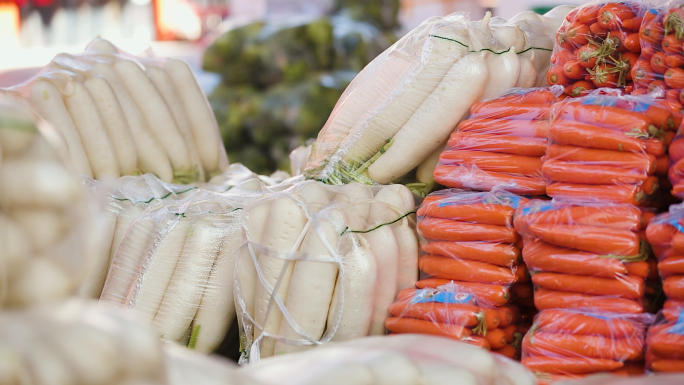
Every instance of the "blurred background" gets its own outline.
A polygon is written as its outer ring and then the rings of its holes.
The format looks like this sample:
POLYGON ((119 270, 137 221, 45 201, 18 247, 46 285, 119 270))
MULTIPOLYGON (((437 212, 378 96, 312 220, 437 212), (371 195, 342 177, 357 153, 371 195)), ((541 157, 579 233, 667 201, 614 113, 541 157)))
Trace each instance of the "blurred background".
POLYGON ((269 174, 277 170, 290 170, 288 152, 315 138, 346 86, 363 67, 402 36, 428 18, 463 11, 478 19, 488 10, 506 19, 522 11, 545 12, 560 4, 581 4, 585 0, 0 0, 0 87, 10 87, 31 78, 59 52, 78 53, 97 35, 108 39, 125 51, 136 54, 150 48, 158 56, 184 58, 191 64, 214 109, 231 162, 241 162, 257 173, 269 174))

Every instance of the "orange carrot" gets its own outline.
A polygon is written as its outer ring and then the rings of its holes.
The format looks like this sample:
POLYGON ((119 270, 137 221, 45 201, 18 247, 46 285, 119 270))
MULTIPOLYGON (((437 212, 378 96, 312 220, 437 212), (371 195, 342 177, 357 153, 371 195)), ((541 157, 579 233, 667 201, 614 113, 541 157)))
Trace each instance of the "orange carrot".
POLYGON ((523 341, 523 348, 527 354, 538 356, 559 355, 570 357, 584 357, 600 359, 610 359, 619 361, 632 360, 638 360, 643 358, 642 350, 644 346, 643 340, 636 338, 616 338, 600 336, 567 334, 561 334, 542 332, 534 332, 526 335, 523 341))
POLYGON ((663 307, 666 309, 684 308, 684 300, 680 301, 680 300, 667 299, 669 300, 666 300, 663 307))
POLYGON ((524 283, 530 281, 530 275, 526 265, 525 264, 521 264, 514 267, 514 272, 516 276, 516 282, 524 283))
POLYGON ((655 174, 658 175, 667 175, 669 166, 669 157, 666 155, 664 155, 657 158, 656 159, 656 167, 655 174))
POLYGON ((544 120, 548 118, 550 109, 549 105, 515 103, 505 102, 497 102, 496 101, 472 105, 470 112, 470 118, 502 118, 528 120, 533 120, 537 119, 544 120))
POLYGON ((675 35, 671 34, 672 35, 665 36, 661 44, 663 51, 670 54, 676 54, 682 52, 682 42, 678 41, 675 35))
POLYGON ((674 236, 677 232, 677 229, 669 223, 650 223, 646 230, 646 235, 649 243, 657 245, 670 245, 674 236))
POLYGON ((547 194, 552 197, 557 198, 571 198, 587 200, 593 200, 600 199, 605 202, 620 203, 624 203, 636 205, 640 205, 648 202, 648 196, 653 192, 643 191, 647 186, 651 186, 654 190, 657 189, 657 178, 653 177, 653 179, 647 180, 643 185, 612 185, 608 186, 564 183, 552 183, 547 186, 547 194))
POLYGON ((637 231, 641 222, 642 213, 638 208, 626 205, 586 205, 584 206, 578 205, 572 206, 561 206, 548 210, 527 213, 524 215, 517 214, 515 218, 515 224, 518 231, 522 231, 526 224, 559 224, 593 226, 626 230, 637 231))
POLYGON ((496 310, 499 317, 499 327, 505 327, 509 326, 513 321, 514 323, 514 316, 513 312, 510 307, 503 306, 495 309, 496 310))
POLYGON ((592 309, 595 311, 601 311, 617 313, 642 313, 645 309, 640 302, 628 299, 618 298, 611 298, 575 293, 562 292, 539 288, 534 295, 535 305, 539 310, 552 309, 592 309))
POLYGON ((491 203, 487 204, 483 203, 475 203, 461 204, 457 201, 451 201, 447 198, 441 199, 422 204, 417 213, 418 217, 429 216, 437 218, 457 220, 459 221, 502 226, 511 226, 512 222, 512 217, 515 209, 506 205, 491 203))
POLYGON ((572 82, 565 73, 564 67, 560 66, 558 67, 554 67, 550 68, 547 74, 546 78, 549 85, 568 85, 572 82))
POLYGON ((554 160, 546 160, 543 165, 542 170, 544 174, 548 179, 559 182, 589 184, 636 184, 644 181, 649 175, 637 170, 627 169, 620 167, 585 164, 580 162, 569 162, 554 160))
POLYGON ((427 253, 454 258, 471 260, 489 263, 499 266, 506 267, 510 267, 516 264, 520 261, 520 251, 516 248, 510 245, 505 244, 482 242, 450 242, 432 242, 422 245, 422 250, 427 253))
POLYGON ((674 257, 670 257, 658 262, 657 266, 661 276, 666 277, 677 274, 684 275, 684 256, 676 256, 674 257))
POLYGON ((668 55, 665 60, 666 64, 669 68, 678 67, 684 65, 684 56, 675 54, 673 55, 668 55))
POLYGON ((673 373, 678 372, 684 372, 684 359, 682 360, 660 360, 652 362, 651 365, 652 370, 658 372, 663 372, 667 373, 669 372, 673 373))
POLYGON ((528 267, 534 269, 559 273, 574 274, 611 278, 621 275, 627 274, 627 270, 624 264, 617 259, 611 258, 600 258, 597 254, 586 253, 574 250, 557 247, 541 241, 537 239, 531 239, 525 237, 525 246, 523 249, 523 257, 528 267))
POLYGON ((684 359, 684 335, 673 333, 669 333, 669 327, 662 332, 650 335, 649 338, 648 344, 653 353, 664 358, 671 359, 684 359))
POLYGON ((639 38, 638 33, 631 33, 633 34, 628 34, 623 40, 622 42, 627 50, 637 53, 641 51, 640 42, 639 38))
POLYGON ((472 165, 476 166, 482 170, 496 172, 529 175, 541 175, 542 162, 539 157, 534 157, 488 152, 465 150, 446 150, 441 153, 439 160, 442 164, 459 165, 467 166, 472 165))
POLYGON ((562 274, 542 272, 535 274, 532 278, 532 282, 537 286, 552 290, 580 293, 601 296, 618 296, 622 298, 629 298, 636 299, 644 296, 645 292, 645 283, 643 279, 629 276, 621 276, 614 279, 575 275, 562 274))
POLYGON ((639 31, 643 18, 641 17, 635 17, 630 19, 622 20, 622 28, 623 28, 635 31, 639 31))
POLYGON ((642 141, 611 129, 588 124, 578 123, 565 120, 560 120, 552 123, 549 130, 550 135, 550 139, 560 144, 619 151, 642 153, 646 150, 646 146, 642 141))
POLYGON ((531 286, 530 285, 518 282, 511 287, 510 290, 514 297, 517 299, 532 298, 533 296, 533 291, 531 286))
POLYGON ((563 65, 563 69, 564 73, 568 78, 576 80, 583 79, 587 73, 586 69, 579 60, 570 60, 563 65))
POLYGON ((669 148, 669 155, 673 162, 676 162, 684 158, 684 137, 681 137, 674 139, 669 148))
POLYGON ((416 286, 419 288, 435 288, 454 282, 459 288, 463 288, 467 291, 471 292, 476 298, 478 303, 489 306, 504 306, 510 299, 510 295, 509 291, 505 286, 475 282, 453 281, 453 280, 437 278, 427 278, 417 282, 416 286))
POLYGON ((684 276, 678 275, 668 277, 663 280, 663 290, 668 298, 671 298, 677 300, 684 300, 684 276))
POLYGON ((453 324, 440 324, 429 321, 407 318, 390 317, 385 322, 386 328, 392 332, 397 333, 409 333, 426 334, 447 337, 459 340, 464 337, 468 337, 472 334, 470 330, 459 325, 453 324))
POLYGON ((539 224, 531 224, 529 227, 531 232, 543 241, 562 247, 573 248, 583 251, 605 255, 614 255, 629 256, 639 254, 640 248, 640 243, 638 235, 630 231, 590 226, 539 224))
POLYGON ((525 90, 521 93, 515 92, 509 95, 503 96, 489 101, 477 102, 473 104, 473 109, 478 109, 481 105, 489 103, 503 103, 507 102, 527 104, 551 104, 556 100, 555 95, 550 90, 542 88, 534 89, 525 90))
POLYGON ((650 272, 650 266, 648 262, 644 261, 639 261, 635 262, 625 263, 625 267, 628 269, 628 275, 640 278, 645 279, 649 278, 650 272))
POLYGON ((506 343, 510 343, 514 342, 515 338, 515 334, 518 333, 518 327, 515 325, 511 324, 509 325, 500 329, 504 332, 504 333, 506 337, 506 343))
POLYGON ((627 153, 616 151, 595 149, 573 146, 566 146, 553 144, 548 147, 546 154, 545 159, 550 160, 558 160, 576 162, 581 162, 588 165, 592 165, 614 167, 619 167, 644 173, 652 174, 657 169, 656 158, 652 155, 640 153, 627 153))
POLYGON ((644 148, 647 153, 657 157, 664 155, 666 151, 666 147, 663 141, 659 139, 655 138, 647 139, 642 141, 644 146, 644 148))
POLYGON ((515 282, 515 274, 509 269, 503 268, 486 263, 448 258, 431 255, 425 255, 419 259, 419 267, 425 273, 438 278, 451 279, 458 281, 476 282, 494 284, 509 285, 515 282))
POLYGON ((516 348, 511 345, 506 345, 500 349, 496 349, 491 352, 502 355, 510 359, 511 359, 515 360, 518 356, 518 352, 516 348))
POLYGON ((484 334, 484 338, 488 341, 492 349, 498 349, 503 348, 506 344, 506 336, 504 332, 500 329, 494 329, 492 330, 487 330, 486 334, 484 334))
POLYGON ((485 323, 488 329, 498 328, 499 324, 498 314, 495 310, 480 308, 477 306, 466 304, 455 304, 428 302, 422 303, 413 303, 411 299, 402 299, 392 304, 389 309, 391 316, 419 319, 438 323, 453 324, 473 328, 481 323, 485 323), (485 313, 493 313, 486 317, 485 313))
POLYGON ((443 185, 448 187, 469 188, 481 190, 490 190, 496 186, 503 184, 515 184, 514 187, 508 187, 507 190, 514 193, 524 195, 544 195, 546 191, 546 185, 545 180, 541 177, 530 177, 512 174, 508 174, 479 170, 473 170, 466 167, 444 165, 440 165, 435 168, 434 175, 435 181, 443 185))
POLYGON ((501 226, 470 223, 438 218, 427 217, 423 217, 418 222, 418 230, 422 236, 429 239, 460 242, 459 241, 469 242, 476 241, 483 241, 509 243, 514 243, 518 239, 514 229, 505 226, 501 226))
POLYGON ((580 335, 597 335, 615 339, 630 338, 642 331, 634 323, 618 318, 593 317, 590 312, 585 314, 571 311, 557 310, 544 310, 538 314, 535 320, 535 327, 540 331, 552 333, 580 335))
POLYGON ((506 136, 491 134, 483 134, 471 133, 453 132, 448 142, 448 147, 453 150, 479 150, 525 156, 543 156, 545 152, 548 140, 544 138, 530 138, 506 136))
POLYGON ((521 363, 533 372, 555 374, 585 374, 615 370, 620 368, 624 365, 620 362, 606 359, 594 359, 582 357, 574 357, 570 358, 558 357, 527 357, 522 359, 521 363))
POLYGON ((491 350, 491 347, 487 339, 483 337, 479 336, 474 336, 470 335, 472 336, 465 337, 461 339, 461 341, 469 344, 475 346, 479 347, 486 350, 491 350))
MULTIPOLYGON (((675 68, 668 68, 664 74, 664 80, 666 84, 670 87, 675 89, 679 89, 684 88, 684 70, 675 67, 675 68)), ((681 49, 681 43, 680 46, 680 51, 681 49)))
POLYGON ((511 136, 528 137, 544 138, 548 137, 548 122, 545 120, 521 120, 503 119, 477 118, 462 121, 456 129, 460 132, 465 132, 486 133, 511 136))
POLYGON ((668 69, 665 62, 666 56, 667 55, 663 52, 657 52, 651 57, 650 62, 651 67, 655 73, 660 74, 664 74, 667 69, 668 69))
POLYGON ((628 110, 616 107, 579 103, 574 102, 563 105, 557 112, 557 119, 562 119, 596 125, 624 132, 636 132, 644 134, 648 132, 649 125, 655 124, 642 113, 628 110))

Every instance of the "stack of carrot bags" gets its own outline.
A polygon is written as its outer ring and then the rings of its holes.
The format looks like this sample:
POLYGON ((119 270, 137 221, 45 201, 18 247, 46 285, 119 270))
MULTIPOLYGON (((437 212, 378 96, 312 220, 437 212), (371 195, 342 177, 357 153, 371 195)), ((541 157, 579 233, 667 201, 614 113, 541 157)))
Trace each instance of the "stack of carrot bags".
POLYGON ((666 154, 667 147, 674 137, 675 126, 672 114, 668 109, 659 106, 650 97, 615 96, 593 93, 584 97, 565 100, 554 105, 549 130, 550 144, 546 152, 542 169, 547 180, 546 193, 552 197, 622 203, 645 206, 657 203, 659 187, 657 173, 663 174, 669 161, 666 154))
POLYGON ((517 206, 528 199, 497 188, 492 192, 472 192, 455 189, 439 191, 428 196, 418 211, 418 231, 425 240, 421 246, 424 254, 419 261, 419 267, 423 274, 431 277, 418 281, 417 286, 421 290, 432 289, 447 290, 444 285, 456 285, 450 291, 472 294, 478 304, 496 310, 500 316, 498 322, 488 321, 485 328, 478 324, 451 323, 448 319, 416 317, 423 310, 413 309, 413 298, 422 291, 404 291, 390 310, 392 316, 386 326, 391 332, 425 332, 429 330, 448 330, 446 334, 460 338, 474 336, 477 343, 493 350, 506 349, 511 357, 513 351, 504 345, 511 344, 512 334, 525 331, 509 325, 522 324, 523 316, 518 307, 512 304, 518 293, 531 298, 532 292, 527 269, 521 259, 521 241, 513 227, 513 215, 517 206), (433 324, 417 328, 397 328, 396 323, 433 324), (421 318, 424 322, 410 321, 405 318, 421 318), (471 327, 470 332, 460 330, 471 327), (505 334, 506 338, 498 338, 505 334))
POLYGON ((668 173, 669 182, 671 183, 672 187, 671 194, 680 199, 684 199, 684 136, 680 130, 675 138, 669 147, 669 151, 670 165, 668 173))
POLYGON ((439 163, 434 172, 434 180, 447 187, 465 188, 489 192, 494 186, 506 184, 509 192, 525 195, 544 195, 546 185, 541 171, 542 165, 541 157, 546 152, 550 109, 558 94, 562 93, 562 88, 513 89, 502 96, 491 100, 476 103, 471 107, 469 119, 462 121, 451 135, 446 148, 440 155, 439 163))
POLYGON ((667 299, 655 325, 650 328, 647 339, 647 351, 646 356, 648 369, 655 372, 677 372, 684 371, 684 306, 684 205, 670 206, 670 212, 656 216, 649 225, 646 231, 646 235, 658 259, 658 271, 663 281, 663 289, 667 299))
POLYGON ((521 205, 516 212, 515 227, 523 239, 523 258, 532 275, 532 281, 535 286, 534 301, 539 313, 533 331, 525 337, 523 348, 523 362, 528 368, 545 376, 570 375, 574 376, 634 367, 638 367, 643 373, 643 364, 625 364, 625 361, 641 361, 645 334, 643 325, 636 326, 628 323, 630 334, 614 332, 615 324, 624 324, 620 319, 645 313, 646 280, 649 276, 648 248, 642 246, 639 231, 644 229, 651 216, 635 206, 609 203, 586 203, 532 200, 521 205), (589 324, 587 331, 576 325, 584 323, 589 324))

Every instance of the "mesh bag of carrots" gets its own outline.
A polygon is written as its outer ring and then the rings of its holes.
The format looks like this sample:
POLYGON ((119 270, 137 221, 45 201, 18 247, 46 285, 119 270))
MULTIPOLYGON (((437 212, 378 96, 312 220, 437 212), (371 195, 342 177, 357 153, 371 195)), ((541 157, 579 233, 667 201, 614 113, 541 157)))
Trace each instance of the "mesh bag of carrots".
POLYGON ((633 87, 631 70, 638 60, 641 50, 639 32, 643 16, 648 9, 646 4, 639 1, 591 1, 567 14, 564 23, 556 33, 556 40, 547 79, 549 85, 561 85, 566 87, 566 95, 579 96, 592 89, 606 87, 623 89, 630 93, 633 87))
POLYGON ((657 204, 658 180, 656 173, 662 174, 668 161, 666 150, 673 138, 676 127, 670 111, 654 103, 654 98, 610 95, 597 91, 591 95, 566 100, 555 104, 552 111, 552 119, 549 129, 550 144, 545 155, 542 170, 547 180, 546 193, 552 197, 602 201, 640 205, 657 204))
POLYGON ((644 373, 644 353, 646 329, 653 319, 653 315, 646 313, 637 315, 606 312, 602 309, 587 308, 579 309, 552 309, 542 310, 535 318, 531 329, 524 337, 522 343, 522 364, 537 375, 541 383, 551 383, 555 381, 581 378, 596 373, 606 373, 620 375, 638 375, 644 373))
POLYGON ((492 99, 476 103, 471 107, 469 118, 462 121, 451 135, 446 147, 439 157, 439 162, 434 172, 435 181, 443 186, 488 191, 498 185, 505 184, 510 192, 526 195, 545 195, 546 184, 541 171, 542 165, 541 158, 546 151, 551 106, 562 91, 561 86, 552 88, 522 89, 516 88, 492 99))
POLYGON ((532 273, 532 281, 535 286, 534 303, 540 311, 547 309, 570 309, 591 307, 605 312, 628 313, 643 313, 645 308, 644 299, 646 292, 645 280, 649 277, 648 247, 640 238, 639 231, 644 228, 649 215, 644 215, 640 209, 632 205, 601 203, 582 203, 532 200, 520 207, 515 215, 515 228, 523 238, 523 259, 532 273))
POLYGON ((476 385, 511 384, 520 385, 535 385, 536 381, 533 375, 518 363, 504 357, 453 339, 414 334, 369 337, 341 343, 332 343, 313 350, 270 358, 241 369, 242 374, 266 385, 290 384, 295 385, 306 385, 327 383, 333 385, 361 384, 365 385, 378 384, 417 384, 434 385, 443 384, 476 385))
POLYGON ((73 295, 86 277, 87 269, 91 262, 90 242, 97 216, 95 200, 88 196, 80 184, 79 178, 69 162, 66 143, 55 128, 37 116, 25 102, 0 94, 0 308, 18 308, 58 299, 73 295))
POLYGON ((357 183, 333 187, 316 181, 303 181, 294 184, 277 186, 264 190, 263 196, 250 202, 243 211, 242 222, 246 241, 238 251, 235 291, 243 354, 240 360, 252 363, 267 357, 309 349, 324 343, 385 334, 385 322, 390 307, 400 290, 414 287, 418 278, 418 240, 415 231, 415 198, 408 188, 402 185, 368 186, 357 183))
POLYGON ((682 325, 684 325, 684 300, 668 299, 665 303, 664 307, 658 314, 655 322, 649 329, 646 341, 646 359, 647 369, 653 372, 684 372, 684 331, 682 325))
POLYGON ((483 301, 492 306, 503 306, 512 299, 509 289, 513 284, 529 282, 526 266, 521 262, 521 247, 520 238, 513 227, 513 215, 517 207, 527 199, 500 189, 490 192, 472 192, 453 189, 436 192, 426 197, 418 211, 418 232, 426 240, 421 246, 423 253, 419 262, 420 271, 432 277, 418 282, 418 287, 435 287, 453 281, 458 285, 472 291, 483 301))
POLYGON ((400 292, 396 301, 390 307, 390 315, 385 324, 390 333, 397 334, 411 333, 436 335, 459 340, 503 355, 513 359, 519 358, 520 342, 525 331, 520 325, 521 317, 518 307, 511 305, 492 307, 485 298, 481 299, 465 286, 460 286, 452 281, 436 288, 426 287, 422 289, 405 289, 400 292))

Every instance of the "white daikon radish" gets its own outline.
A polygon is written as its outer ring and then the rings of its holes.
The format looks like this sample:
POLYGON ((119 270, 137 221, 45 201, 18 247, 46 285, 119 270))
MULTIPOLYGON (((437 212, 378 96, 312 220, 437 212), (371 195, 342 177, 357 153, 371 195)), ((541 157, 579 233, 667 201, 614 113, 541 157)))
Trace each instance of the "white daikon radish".
POLYGON ((128 200, 116 202, 117 204, 111 204, 107 207, 117 211, 116 225, 112 240, 109 258, 110 264, 112 263, 115 255, 122 241, 133 222, 144 210, 142 204, 134 204, 128 200))
POLYGON ((158 311, 183 251, 187 236, 193 231, 190 220, 181 216, 177 221, 172 223, 171 228, 162 230, 162 240, 156 251, 149 257, 148 261, 140 272, 144 279, 141 283, 135 299, 135 306, 144 324, 152 323, 158 311))
POLYGON ((481 96, 488 78, 485 53, 473 53, 466 56, 453 65, 441 83, 423 103, 399 132, 395 135, 393 145, 370 166, 368 170, 370 178, 379 183, 388 183, 405 174, 418 165, 445 142, 458 123, 468 112, 472 104, 481 96))
POLYGON ((110 42, 107 40, 97 37, 86 46, 86 52, 91 51, 89 52, 106 53, 114 53, 112 54, 118 53, 118 49, 110 42))
POLYGON ((351 222, 347 223, 352 230, 365 230, 370 210, 370 203, 372 198, 370 188, 365 185, 357 183, 352 183, 337 187, 338 192, 335 197, 334 201, 342 204, 346 204, 343 209, 346 213, 350 214, 353 219, 351 222))
POLYGON ((27 235, 21 227, 13 220, 0 212, 0 249, 2 252, 0 255, 0 264, 3 270, 0 274, 8 272, 13 270, 21 260, 30 256, 32 251, 32 245, 27 235))
POLYGON ((488 69, 488 81, 480 99, 483 99, 493 95, 498 94, 515 86, 520 75, 521 67, 520 61, 515 50, 511 47, 505 53, 493 53, 488 56, 486 61, 488 69))
POLYGON ((510 19, 510 23, 516 24, 526 33, 527 41, 526 49, 532 48, 535 53, 534 64, 537 74, 536 86, 549 86, 546 83, 546 74, 550 64, 550 59, 554 45, 554 38, 556 30, 552 31, 547 31, 543 17, 532 11, 528 11, 517 14, 510 19))
POLYGON ((501 382, 502 383, 507 382, 513 385, 533 385, 537 383, 535 376, 523 366, 518 363, 511 360, 498 360, 497 362, 499 377, 497 379, 497 383, 501 382))
POLYGON ((193 135, 189 120, 182 102, 173 85, 172 78, 162 69, 150 63, 145 66, 150 78, 162 96, 172 112, 177 125, 187 146, 192 166, 200 175, 200 181, 205 181, 205 174, 193 135))
MULTIPOLYGON (((417 236, 409 223, 409 217, 405 217, 399 222, 389 226, 394 233, 398 249, 397 292, 406 288, 413 288, 418 279, 418 262, 419 248, 417 236)), ((372 216, 385 223, 388 223, 395 220, 403 215, 415 210, 415 201, 412 193, 404 185, 394 185, 385 187, 379 191, 375 198, 375 202, 373 207, 372 216), (387 206, 383 208, 381 205, 383 203, 387 206)))
POLYGON ((531 88, 535 85, 537 78, 537 72, 535 66, 534 67, 535 53, 533 49, 519 55, 520 64, 521 68, 520 70, 520 74, 516 83, 515 87, 527 88, 531 88))
POLYGON ((223 238, 226 233, 223 219, 212 216, 198 219, 194 224, 192 231, 187 238, 178 264, 163 299, 154 321, 155 327, 160 331, 162 339, 168 341, 178 341, 188 329, 196 314, 201 301, 203 292, 206 288, 211 269, 219 253, 223 238))
MULTIPOLYGON (((236 300, 242 303, 245 313, 250 315, 254 319, 255 315, 254 308, 256 295, 257 279, 256 269, 248 245, 244 245, 241 250, 238 258, 236 279, 238 280, 237 285, 239 290, 236 290, 236 300)), ((247 240, 260 244, 262 241, 264 232, 269 216, 272 201, 264 201, 255 204, 247 209, 247 214, 244 220, 247 240)), ((258 251, 254 250, 255 257, 258 257, 258 251)))
POLYGON ((177 93, 183 104, 191 126, 195 145, 205 170, 209 174, 219 171, 220 151, 221 148, 218 127, 214 116, 199 85, 187 63, 178 59, 167 59, 164 69, 169 74, 177 93))
POLYGON ((444 149, 445 148, 440 146, 417 167, 416 172, 416 180, 426 185, 422 188, 415 192, 421 196, 426 196, 434 187, 436 183, 433 176, 434 170, 439 162, 440 156, 444 149))
POLYGON ((53 347, 46 344, 42 341, 41 335, 35 335, 38 333, 33 333, 33 338, 25 339, 22 344, 16 345, 24 351, 24 356, 26 361, 26 365, 29 369, 30 376, 33 384, 66 385, 72 385, 78 383, 73 370, 63 358, 62 353, 53 347))
POLYGON ((344 341, 359 338, 368 335, 370 329, 375 299, 375 291, 379 266, 365 239, 359 236, 349 252, 343 258, 342 268, 343 272, 337 280, 328 317, 327 326, 329 330, 338 327, 331 341, 344 341))
POLYGON ((50 259, 39 257, 25 259, 22 264, 10 275, 7 300, 7 304, 12 307, 18 307, 45 302, 65 297, 75 288, 68 272, 55 262, 50 259))
POLYGON ((49 121, 54 127, 62 133, 68 144, 70 156, 77 172, 93 177, 93 173, 79 133, 65 105, 61 94, 53 84, 45 80, 40 80, 35 83, 31 89, 30 100, 37 108, 42 117, 49 121))
POLYGON ((76 81, 68 81, 65 86, 65 91, 64 102, 80 135, 84 148, 93 172, 94 177, 99 180, 109 178, 118 178, 120 174, 116 156, 108 134, 104 124, 96 106, 87 89, 81 84, 76 81))
POLYGON ((128 308, 132 295, 137 289, 138 278, 137 274, 141 269, 141 267, 154 239, 152 235, 155 228, 155 224, 151 217, 145 215, 133 216, 140 208, 133 206, 130 213, 124 212, 117 220, 114 243, 118 245, 118 250, 113 250, 114 254, 111 260, 111 266, 101 296, 101 300, 128 308), (119 225, 125 225, 124 221, 131 224, 123 229, 123 236, 118 243, 116 238, 119 231, 119 225))
POLYGON ((158 338, 156 334, 152 333, 146 328, 137 323, 130 322, 126 322, 123 326, 120 337, 118 340, 121 352, 120 357, 122 372, 126 375, 132 377, 154 377, 158 375, 163 365, 163 358, 158 338))
POLYGON ((97 63, 93 65, 90 75, 105 78, 113 90, 122 108, 127 120, 136 148, 138 166, 143 173, 151 173, 155 175, 165 182, 171 182, 173 179, 173 171, 167 155, 162 145, 153 134, 140 110, 137 106, 126 88, 116 73, 111 66, 103 63, 97 63))
POLYGON ((371 370, 365 365, 357 363, 340 363, 331 368, 320 375, 303 382, 302 385, 348 385, 352 384, 357 385, 373 385, 377 384, 376 379, 371 370))
POLYGON ((387 351, 365 363, 373 373, 376 379, 375 385, 414 385, 420 383, 421 374, 406 356, 397 352, 387 351))
POLYGON ((5 343, 0 343, 0 357, 3 357, 0 361, 0 384, 22 384, 27 382, 29 375, 28 368, 26 368, 24 361, 19 351, 5 343))
MULTIPOLYGON (((338 271, 338 265, 333 262, 326 262, 299 260, 295 264, 285 304, 291 318, 301 330, 315 341, 319 341, 323 335, 325 329, 338 271)), ((339 232, 333 221, 341 223, 341 213, 327 210, 324 214, 329 217, 314 217, 314 221, 308 230, 299 251, 313 256, 324 256, 333 258, 336 253, 339 240, 339 232)), ((275 354, 291 353, 308 349, 315 345, 292 345, 277 341, 275 347, 275 354)), ((286 320, 282 320, 280 327, 279 336, 290 339, 303 339, 286 320)))
POLYGON ((28 117, 31 116, 30 111, 23 107, 23 104, 12 104, 9 109, 4 106, 0 106, 0 152, 4 158, 10 158, 21 155, 34 141, 38 132, 34 124, 28 117))
POLYGON ((124 113, 112 89, 104 78, 97 77, 92 77, 83 83, 90 94, 98 110, 103 123, 107 130, 108 136, 116 157, 121 175, 133 175, 137 169, 137 154, 133 138, 124 113))
MULTIPOLYGON (((265 287, 258 279, 256 285, 256 293, 254 309, 254 317, 257 324, 266 332, 273 334, 279 331, 282 314, 274 300, 267 318, 267 310, 271 301, 271 295, 276 295, 284 302, 287 294, 294 265, 292 262, 259 253, 258 258, 258 263, 266 285, 271 287, 265 287), (272 294, 278 280, 282 275, 277 290, 272 294), (285 271, 281 274, 284 267, 285 271)), ((281 252, 286 254, 297 250, 297 242, 307 221, 304 211, 292 198, 284 196, 275 199, 272 203, 261 245, 269 250, 281 252)), ((263 338, 261 349, 261 357, 273 356, 275 342, 272 338, 263 338)), ((254 327, 255 339, 261 332, 258 327, 254 327)))
POLYGON ((169 108, 152 82, 137 64, 129 60, 119 60, 114 64, 114 68, 144 117, 150 130, 161 144, 170 160, 174 173, 175 178, 187 182, 192 180, 190 159, 188 150, 186 145, 169 108))
POLYGON ((403 81, 401 92, 381 111, 375 115, 364 130, 361 136, 344 156, 344 161, 357 160, 365 161, 379 151, 406 123, 421 105, 438 86, 454 63, 467 54, 468 48, 454 41, 468 42, 468 32, 464 24, 453 22, 435 29, 425 46, 423 55, 427 56, 422 67, 416 70, 416 74, 403 81))
POLYGON ((96 226, 96 232, 90 237, 88 250, 92 250, 92 252, 87 260, 83 275, 83 278, 77 290, 78 297, 99 299, 102 291, 109 268, 112 243, 116 227, 116 223, 117 212, 106 208, 102 213, 101 217, 97 218, 98 222, 96 226))
POLYGON ((519 26, 508 23, 506 20, 496 17, 492 17, 489 22, 489 26, 492 32, 493 37, 506 49, 512 47, 517 52, 521 52, 525 47, 526 43, 524 31, 519 26))
POLYGON ((70 325, 53 324, 48 333, 43 333, 43 337, 60 355, 73 371, 74 375, 78 380, 78 384, 107 385, 116 378, 120 369, 118 365, 118 354, 115 337, 95 328, 83 325, 77 328, 70 325))
POLYGON ((0 206, 5 207, 56 208, 62 208, 74 203, 79 196, 79 186, 77 180, 60 164, 53 162, 36 161, 22 158, 5 159, 0 170, 0 206))
POLYGON ((16 224, 19 225, 28 238, 35 252, 41 253, 61 240, 72 227, 69 218, 63 213, 56 210, 48 210, 14 209, 9 212, 9 216, 13 219, 16 224))
POLYGON ((422 365, 421 384, 428 385, 476 385, 480 384, 477 378, 466 369, 455 367, 451 365, 434 363, 422 365))
POLYGON ((195 350, 206 353, 211 353, 221 344, 235 316, 236 310, 234 300, 234 276, 237 251, 243 242, 242 233, 239 225, 231 221, 228 226, 228 230, 217 259, 214 264, 209 279, 209 284, 205 291, 193 324, 200 327, 195 346, 195 350))

